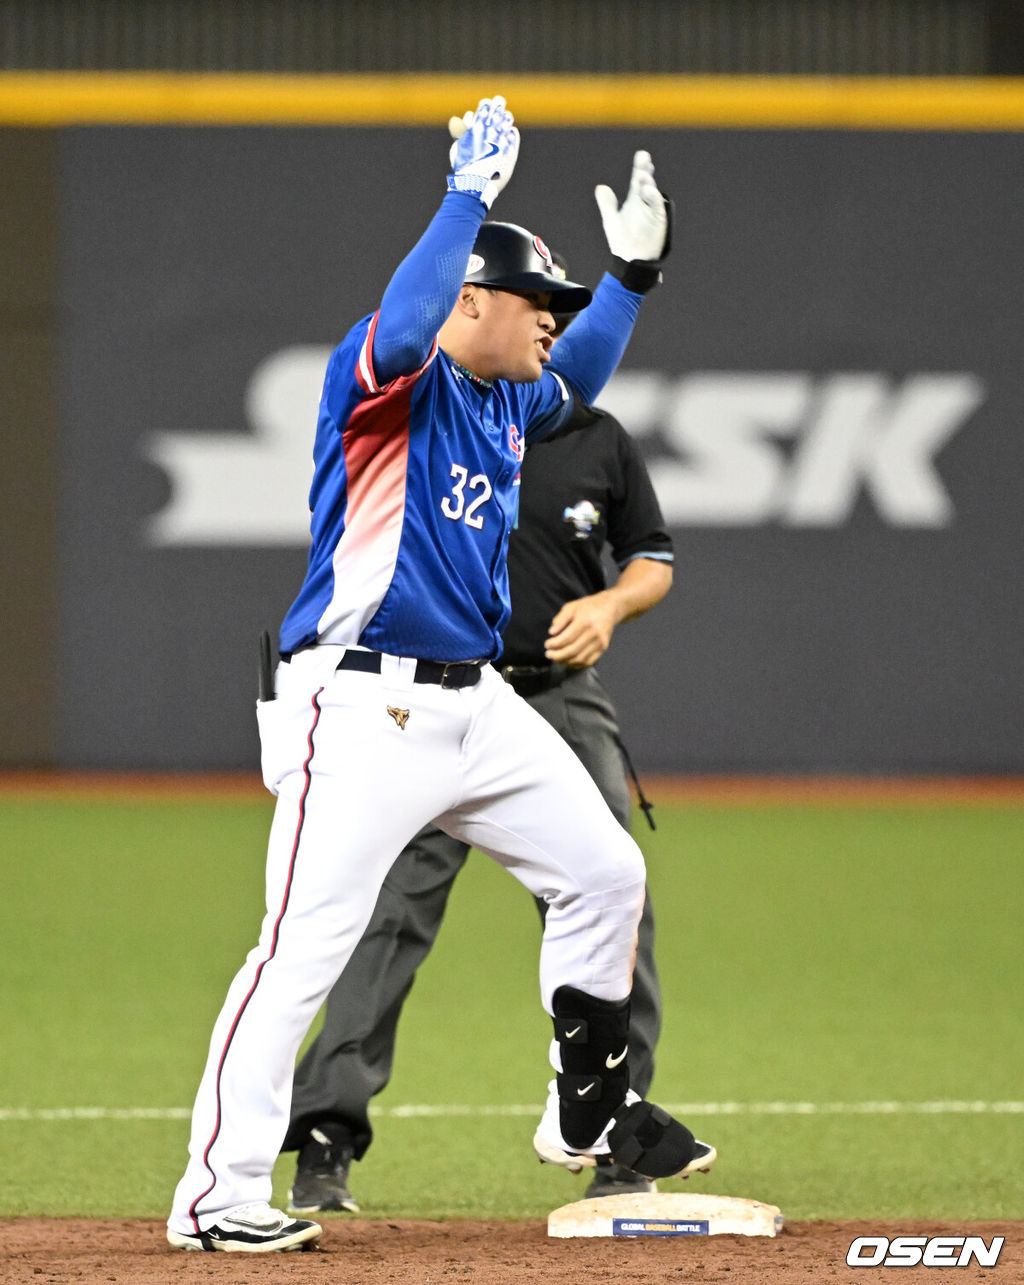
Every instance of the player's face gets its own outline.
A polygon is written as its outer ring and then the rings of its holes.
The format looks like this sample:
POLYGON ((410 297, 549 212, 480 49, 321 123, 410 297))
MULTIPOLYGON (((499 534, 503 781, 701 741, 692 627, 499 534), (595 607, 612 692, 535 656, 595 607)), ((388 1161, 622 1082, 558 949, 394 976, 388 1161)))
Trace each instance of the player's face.
POLYGON ((534 382, 540 378, 544 366, 550 359, 555 323, 550 310, 551 297, 549 293, 507 291, 491 288, 478 291, 481 324, 478 334, 481 350, 475 369, 476 373, 489 380, 501 378, 515 382, 534 382))

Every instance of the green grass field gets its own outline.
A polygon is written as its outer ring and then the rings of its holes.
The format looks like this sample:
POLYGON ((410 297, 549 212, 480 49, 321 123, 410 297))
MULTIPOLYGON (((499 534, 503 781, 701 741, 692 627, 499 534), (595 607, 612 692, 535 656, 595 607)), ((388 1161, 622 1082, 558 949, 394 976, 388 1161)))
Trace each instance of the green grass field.
MULTIPOLYGON (((1024 893, 1024 808, 1017 806, 705 805, 660 803, 657 834, 637 829, 648 858, 667 1014, 653 1096, 666 1104, 690 1104, 683 1117, 721 1152, 718 1168, 693 1188, 775 1202, 789 1219, 922 1217, 966 1220, 1018 1218, 1024 1181, 1024 1036, 1019 989, 1024 893)), ((0 1214, 163 1216, 184 1161, 190 1106, 211 1026, 228 981, 255 937, 262 906, 262 864, 270 801, 198 797, 146 802, 20 798, 0 795, 4 866, 0 919, 0 1214)), ((369 1217, 537 1217, 582 1193, 583 1181, 535 1162, 530 1140, 546 1081, 549 1026, 537 1002, 537 920, 531 901, 509 877, 475 853, 455 890, 447 924, 406 1008, 394 1081, 379 1099, 378 1142, 353 1173, 353 1187, 369 1217)), ((275 1191, 283 1201, 292 1169, 280 1164, 275 1191)))

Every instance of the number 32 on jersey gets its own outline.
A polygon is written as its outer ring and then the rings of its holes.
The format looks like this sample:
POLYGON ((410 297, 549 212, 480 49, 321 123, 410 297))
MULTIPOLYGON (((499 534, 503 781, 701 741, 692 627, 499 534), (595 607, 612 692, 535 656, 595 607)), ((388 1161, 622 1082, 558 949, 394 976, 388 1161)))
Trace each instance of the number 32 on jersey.
POLYGON ((461 465, 452 463, 451 476, 454 480, 450 496, 445 496, 441 502, 441 510, 446 517, 454 521, 462 520, 469 526, 475 529, 483 529, 484 517, 480 510, 493 494, 490 480, 483 474, 477 474, 470 478, 467 469, 461 465))

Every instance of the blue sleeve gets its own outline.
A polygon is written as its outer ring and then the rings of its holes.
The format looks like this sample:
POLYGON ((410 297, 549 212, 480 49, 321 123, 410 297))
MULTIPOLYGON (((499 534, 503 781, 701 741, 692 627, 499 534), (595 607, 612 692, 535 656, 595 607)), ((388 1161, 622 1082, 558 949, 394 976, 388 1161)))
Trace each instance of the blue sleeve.
POLYGON ((524 425, 524 437, 528 444, 551 435, 567 421, 575 405, 573 392, 564 379, 547 366, 537 384, 513 385, 520 400, 519 409, 520 423, 524 425))
POLYGON ((455 305, 475 239, 487 209, 475 196, 449 192, 419 241, 396 270, 382 298, 373 339, 373 365, 378 384, 383 387, 397 377, 414 373, 429 357, 435 337, 455 305))
POLYGON ((592 405, 619 364, 632 333, 643 296, 626 289, 618 280, 606 273, 594 294, 593 301, 571 323, 555 344, 549 369, 559 373, 568 380, 585 403, 592 405))

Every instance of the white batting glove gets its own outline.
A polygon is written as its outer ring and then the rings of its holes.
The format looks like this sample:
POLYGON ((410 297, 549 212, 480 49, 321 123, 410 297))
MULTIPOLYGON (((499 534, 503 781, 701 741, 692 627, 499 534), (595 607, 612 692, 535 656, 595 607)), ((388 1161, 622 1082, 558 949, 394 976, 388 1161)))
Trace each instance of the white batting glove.
POLYGON ((650 154, 645 151, 637 151, 634 156, 632 172, 627 196, 621 207, 613 190, 608 185, 600 185, 594 190, 606 238, 612 254, 625 261, 659 262, 667 255, 670 226, 668 204, 654 179, 654 167, 650 154))
POLYGON ((474 112, 467 112, 461 117, 451 117, 449 131, 455 140, 450 152, 451 173, 447 179, 448 190, 468 193, 476 196, 489 209, 494 199, 507 183, 513 171, 519 151, 520 137, 503 97, 497 95, 492 99, 482 99, 474 112))
POLYGON ((449 152, 450 164, 454 170, 456 164, 457 148, 455 144, 473 125, 476 113, 472 110, 468 110, 461 116, 452 116, 449 121, 449 133, 454 142, 449 152))

